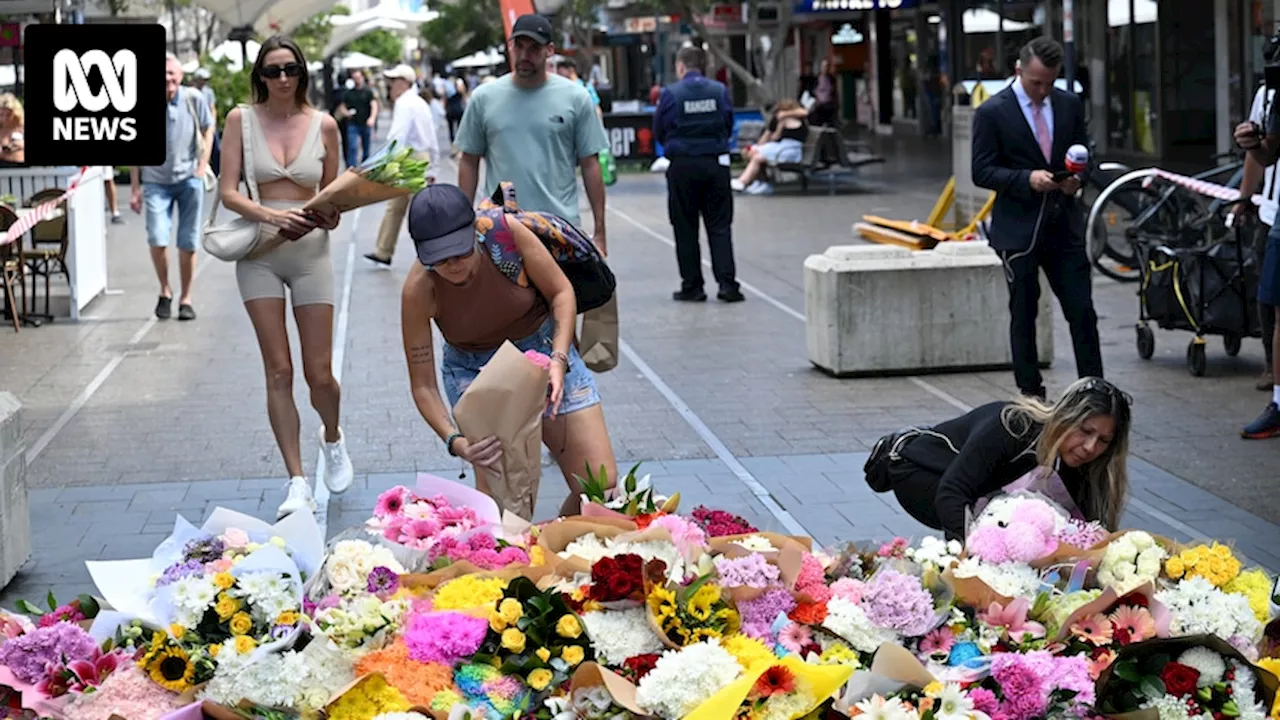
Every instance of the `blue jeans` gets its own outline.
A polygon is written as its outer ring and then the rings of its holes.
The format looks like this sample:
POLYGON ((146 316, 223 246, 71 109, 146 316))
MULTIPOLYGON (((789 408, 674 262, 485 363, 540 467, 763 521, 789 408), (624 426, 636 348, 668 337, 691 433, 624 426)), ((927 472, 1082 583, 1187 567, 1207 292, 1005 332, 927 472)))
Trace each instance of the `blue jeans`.
POLYGON ((1268 233, 1263 261, 1259 276, 1257 299, 1260 303, 1275 307, 1280 305, 1280 221, 1278 221, 1268 233))
MULTIPOLYGON (((441 373, 445 391, 451 406, 455 406, 465 391, 478 375, 481 369, 496 353, 498 348, 482 352, 473 352, 461 350, 446 343, 442 355, 441 373)), ((601 400, 594 382, 593 375, 583 362, 576 349, 571 347, 569 353, 569 367, 565 376, 562 402, 558 414, 568 414, 600 404, 601 400)), ((536 350, 546 354, 551 353, 554 328, 554 321, 549 317, 539 331, 528 337, 512 342, 521 351, 536 350)), ((551 413, 548 406, 546 417, 551 413)))
POLYGON ((372 128, 362 123, 349 122, 347 127, 346 160, 348 167, 356 167, 370 156, 370 147, 372 136, 372 128), (356 143, 360 144, 360 154, 357 160, 356 143))
POLYGON ((171 184, 148 183, 143 185, 143 193, 148 244, 154 247, 168 247, 172 231, 172 217, 175 204, 178 212, 177 244, 180 250, 193 252, 197 250, 201 233, 200 222, 204 193, 204 185, 202 179, 193 177, 186 180, 171 184))

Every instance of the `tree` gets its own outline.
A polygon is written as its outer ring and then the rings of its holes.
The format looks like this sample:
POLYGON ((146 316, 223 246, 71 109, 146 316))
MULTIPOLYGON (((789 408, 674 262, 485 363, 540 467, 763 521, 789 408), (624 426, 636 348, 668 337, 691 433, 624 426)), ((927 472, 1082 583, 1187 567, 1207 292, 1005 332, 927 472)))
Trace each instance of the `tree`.
POLYGON ((350 52, 360 52, 379 59, 392 66, 402 61, 404 53, 404 41, 400 35, 385 29, 376 29, 362 36, 347 44, 343 49, 350 52))
MULTIPOLYGON (((778 9, 777 25, 771 34, 760 28, 758 17, 759 0, 744 0, 743 6, 748 15, 746 38, 748 58, 753 58, 759 52, 761 77, 757 77, 751 70, 736 61, 719 47, 711 42, 707 46, 710 53, 746 85, 753 99, 762 105, 771 105, 783 95, 783 78, 778 66, 792 23, 794 9, 790 0, 784 0, 776 5, 778 9)), ((709 37, 709 32, 702 19, 709 11, 707 0, 676 0, 678 11, 703 38, 709 37)))
POLYGON ((321 59, 321 54, 331 38, 333 32, 332 17, 336 15, 347 15, 350 11, 344 6, 336 6, 327 11, 316 13, 292 30, 290 35, 298 44, 307 58, 316 59, 321 59))
POLYGON ((578 51, 577 63, 580 75, 587 75, 595 61, 595 39, 597 26, 599 21, 598 14, 601 3, 600 0, 567 0, 559 12, 559 19, 562 30, 568 33, 578 51))
POLYGON ((216 61, 207 55, 201 57, 201 66, 209 70, 211 75, 207 85, 213 90, 216 100, 218 118, 225 119, 228 113, 239 104, 251 102, 250 67, 244 67, 239 73, 230 69, 230 60, 225 58, 221 61, 216 61))
POLYGON ((503 44, 503 32, 501 16, 495 12, 493 0, 457 0, 450 3, 442 3, 436 6, 440 15, 434 20, 421 26, 420 31, 421 37, 436 57, 449 61, 503 44))

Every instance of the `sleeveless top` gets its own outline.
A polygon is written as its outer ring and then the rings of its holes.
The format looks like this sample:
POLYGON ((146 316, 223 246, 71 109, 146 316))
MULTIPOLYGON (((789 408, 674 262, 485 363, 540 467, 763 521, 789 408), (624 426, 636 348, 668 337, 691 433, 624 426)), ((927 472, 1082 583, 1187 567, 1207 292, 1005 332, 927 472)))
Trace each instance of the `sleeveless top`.
POLYGON ((264 131, 260 123, 256 109, 250 106, 250 123, 254 136, 251 141, 254 167, 257 182, 260 186, 276 180, 287 179, 303 187, 315 188, 322 179, 325 148, 320 133, 322 114, 312 109, 312 118, 299 153, 287 167, 281 165, 270 151, 264 131))
POLYGON ((533 286, 522 287, 504 274, 485 245, 480 244, 475 251, 481 254, 476 273, 462 284, 453 284, 432 271, 436 309, 435 319, 446 342, 457 349, 469 352, 484 352, 496 349, 506 340, 516 341, 528 337, 538 331, 549 316, 549 307, 544 299, 533 286))

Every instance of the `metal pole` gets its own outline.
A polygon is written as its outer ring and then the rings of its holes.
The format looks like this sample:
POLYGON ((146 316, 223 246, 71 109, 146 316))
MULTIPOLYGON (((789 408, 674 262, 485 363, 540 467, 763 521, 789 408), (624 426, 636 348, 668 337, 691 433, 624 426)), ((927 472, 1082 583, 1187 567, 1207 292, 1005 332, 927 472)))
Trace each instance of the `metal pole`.
POLYGON ((1065 50, 1065 73, 1068 92, 1075 93, 1076 64, 1076 51, 1074 37, 1074 0, 1062 0, 1063 14, 1063 35, 1065 50))
POLYGON ((997 79, 1004 79, 1007 75, 1003 64, 1005 60, 1004 47, 1005 0, 999 0, 997 7, 998 22, 997 27, 995 56, 994 60, 995 66, 994 70, 997 74, 997 79))
POLYGON ((171 17, 171 44, 173 55, 178 56, 178 43, 177 38, 178 28, 175 3, 171 0, 166 0, 171 17))

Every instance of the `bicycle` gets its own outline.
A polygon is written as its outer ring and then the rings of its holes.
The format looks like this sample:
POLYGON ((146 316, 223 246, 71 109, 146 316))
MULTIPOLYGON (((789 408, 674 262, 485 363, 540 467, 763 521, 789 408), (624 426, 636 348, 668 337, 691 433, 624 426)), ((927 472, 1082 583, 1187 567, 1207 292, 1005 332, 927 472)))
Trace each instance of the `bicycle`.
MULTIPOLYGON (((1156 167, 1125 172, 1102 190, 1091 205, 1086 222, 1086 242, 1092 263, 1104 275, 1122 282, 1137 282, 1142 275, 1134 242, 1139 239, 1156 240, 1175 248, 1189 247, 1219 238, 1227 230, 1214 221, 1225 201, 1207 199, 1157 175, 1156 167)), ((1243 161, 1232 152, 1213 156, 1215 160, 1231 159, 1191 177, 1238 188, 1243 174, 1243 161)))

